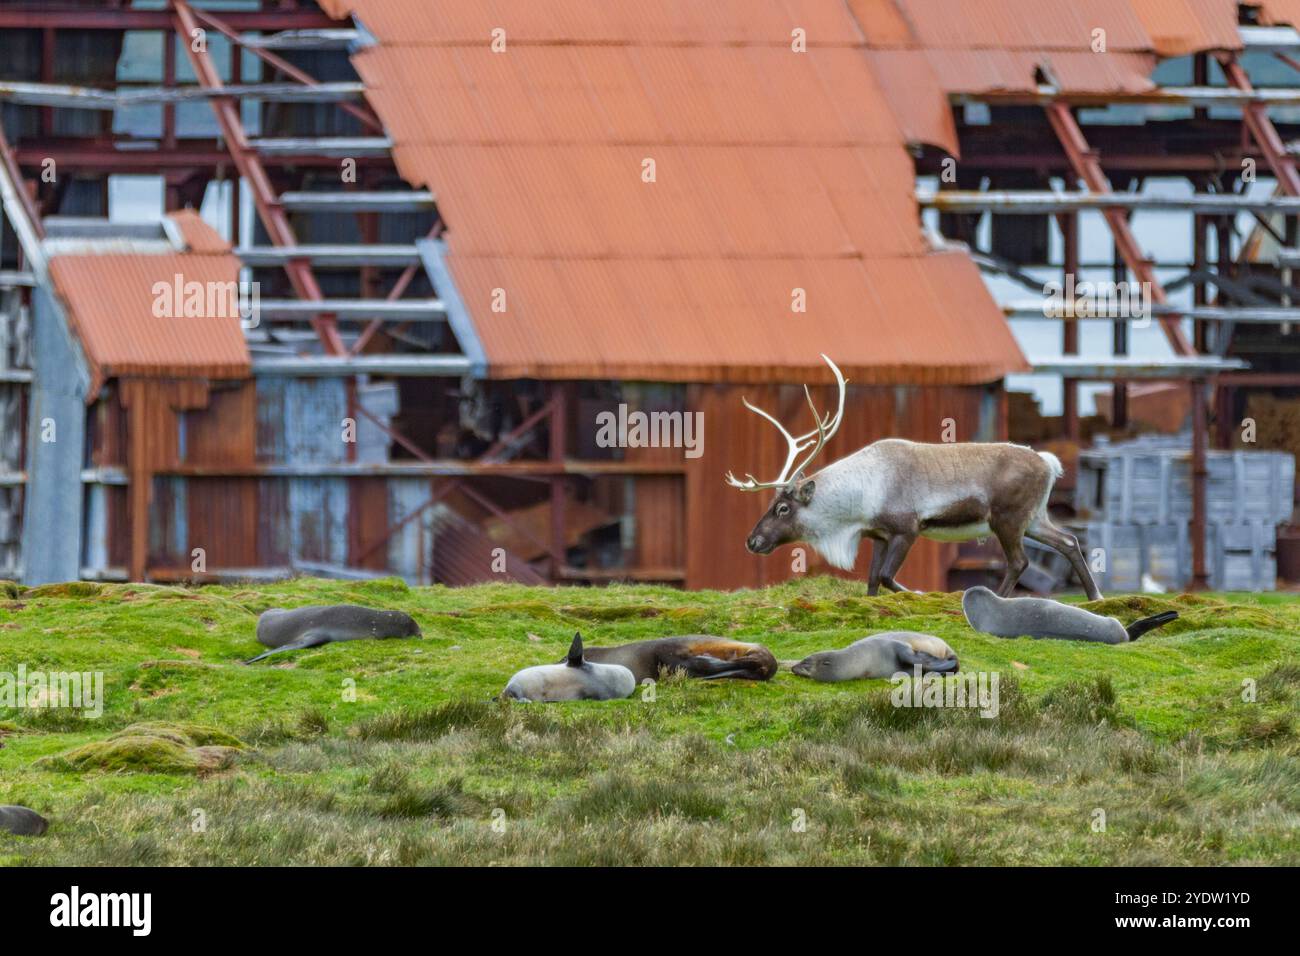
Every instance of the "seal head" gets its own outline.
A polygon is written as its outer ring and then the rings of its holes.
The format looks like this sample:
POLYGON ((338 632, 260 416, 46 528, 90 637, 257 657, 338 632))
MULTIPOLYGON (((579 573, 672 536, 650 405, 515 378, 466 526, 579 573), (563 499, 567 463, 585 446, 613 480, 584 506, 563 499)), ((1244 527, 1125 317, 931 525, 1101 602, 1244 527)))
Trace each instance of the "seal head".
POLYGON ((899 672, 912 673, 919 669, 923 673, 956 673, 959 668, 958 656, 949 645, 940 638, 916 632, 895 631, 868 636, 842 649, 815 652, 794 665, 791 670, 795 675, 823 682, 835 682, 874 678, 887 678, 899 672))

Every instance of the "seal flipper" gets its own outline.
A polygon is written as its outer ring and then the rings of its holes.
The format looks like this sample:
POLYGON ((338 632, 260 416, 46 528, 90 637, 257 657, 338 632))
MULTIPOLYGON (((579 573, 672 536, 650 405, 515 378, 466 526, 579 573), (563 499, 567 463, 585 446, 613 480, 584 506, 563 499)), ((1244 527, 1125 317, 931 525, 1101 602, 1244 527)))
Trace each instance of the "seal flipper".
POLYGON ((1178 618, 1178 611, 1169 611, 1138 620, 1129 625, 1125 629, 1130 641, 1135 641, 1143 634, 1149 631, 1160 627, 1178 618))
POLYGON ((900 640, 897 655, 900 659, 914 667, 920 667, 923 673, 956 673, 959 669, 959 662, 956 657, 948 658, 939 658, 922 651, 915 650, 900 640))
POLYGON ((257 662, 277 653, 320 646, 329 642, 329 638, 321 632, 315 631, 309 631, 297 639, 279 647, 268 650, 243 663, 247 665, 257 662))
POLYGON ((584 662, 583 655, 583 644, 580 632, 575 634, 574 639, 569 650, 566 661, 566 665, 570 667, 582 667, 584 662))
POLYGON ((734 677, 752 679, 756 676, 751 668, 737 665, 737 661, 725 660, 709 655, 696 655, 686 659, 676 666, 686 671, 689 676, 704 679, 713 679, 734 677))

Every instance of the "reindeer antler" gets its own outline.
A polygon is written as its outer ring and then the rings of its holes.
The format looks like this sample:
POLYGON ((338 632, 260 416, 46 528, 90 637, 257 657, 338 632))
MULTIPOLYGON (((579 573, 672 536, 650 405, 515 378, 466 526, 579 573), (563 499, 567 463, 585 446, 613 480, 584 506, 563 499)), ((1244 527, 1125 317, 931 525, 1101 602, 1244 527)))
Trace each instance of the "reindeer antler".
POLYGON ((838 407, 833 417, 828 413, 824 417, 818 413, 808 388, 804 386, 806 398, 816 424, 815 430, 799 436, 792 436, 773 416, 742 398, 745 407, 773 424, 781 433, 788 445, 788 456, 779 476, 775 481, 761 482, 748 473, 745 481, 739 481, 730 470, 725 476, 728 484, 743 491, 754 491, 788 486, 797 481, 811 462, 819 455, 825 444, 838 431, 842 418, 846 394, 846 381, 838 368, 830 358, 823 354, 822 358, 832 370, 838 386, 838 407), (799 456, 811 448, 811 452, 796 466, 799 456))

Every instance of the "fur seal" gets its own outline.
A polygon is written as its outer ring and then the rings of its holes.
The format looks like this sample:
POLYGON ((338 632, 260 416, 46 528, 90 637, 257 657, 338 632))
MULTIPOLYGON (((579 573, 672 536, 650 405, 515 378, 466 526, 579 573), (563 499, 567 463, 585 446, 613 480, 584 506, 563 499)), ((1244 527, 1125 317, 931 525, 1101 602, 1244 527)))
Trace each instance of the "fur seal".
POLYGON ((956 652, 942 639, 922 633, 903 631, 891 631, 862 638, 842 649, 817 652, 806 657, 793 666, 792 673, 823 682, 836 682, 860 679, 888 678, 899 672, 909 673, 920 667, 922 672, 955 673, 960 669, 956 652))
POLYGON ((11 806, 0 806, 0 830, 19 836, 41 836, 48 830, 49 822, 39 814, 26 807, 10 805, 11 806))
POLYGON ((976 630, 1002 637, 1020 637, 1049 638, 1120 644, 1137 640, 1140 636, 1177 618, 1178 612, 1169 611, 1138 620, 1126 627, 1118 620, 1048 599, 1028 597, 1009 599, 999 597, 986 587, 979 586, 967 589, 962 598, 963 611, 970 625, 976 630))
POLYGON ((756 680, 769 680, 776 674, 778 664, 773 654, 764 645, 702 635, 683 636, 646 640, 613 647, 591 647, 586 649, 586 660, 623 665, 632 672, 638 683, 647 679, 658 679, 661 668, 684 671, 688 676, 704 679, 733 678, 756 680))
POLYGON ((637 680, 629 669, 618 664, 596 663, 584 660, 583 642, 580 633, 575 635, 564 663, 533 666, 517 672, 509 681, 502 695, 506 698, 526 702, 550 702, 580 700, 605 700, 626 698, 636 690, 637 680))
POLYGON ((309 606, 293 609, 270 608, 258 617, 256 636, 258 642, 272 649, 244 662, 250 664, 276 653, 318 646, 329 643, 371 638, 408 637, 422 636, 419 626, 408 614, 398 611, 372 609, 354 605, 330 605, 326 606, 309 606))

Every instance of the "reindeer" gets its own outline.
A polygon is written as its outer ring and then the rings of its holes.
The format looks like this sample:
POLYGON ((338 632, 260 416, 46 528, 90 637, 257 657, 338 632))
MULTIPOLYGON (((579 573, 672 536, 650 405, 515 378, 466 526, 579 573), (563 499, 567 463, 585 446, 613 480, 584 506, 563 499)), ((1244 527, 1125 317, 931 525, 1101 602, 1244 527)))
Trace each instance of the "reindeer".
POLYGON ((838 406, 833 416, 819 414, 806 385, 805 394, 816 425, 812 431, 794 437, 772 416, 742 398, 745 407, 774 425, 786 440, 789 452, 779 477, 765 482, 747 474, 744 482, 727 472, 727 484, 746 492, 776 489, 776 496, 745 542, 749 552, 767 555, 782 544, 805 541, 836 569, 852 570, 863 536, 874 542, 867 591, 874 596, 882 585, 891 591, 907 591, 895 577, 917 537, 950 542, 996 535, 1006 558, 1006 570, 996 594, 1009 597, 1028 564, 1022 541, 1026 536, 1065 555, 1092 601, 1101 597, 1075 537, 1051 524, 1046 509, 1051 487, 1064 471, 1056 456, 1011 443, 958 443, 926 444, 900 439, 879 440, 805 478, 804 472, 838 430, 843 416, 847 383, 834 361, 823 355, 838 385, 838 406))

